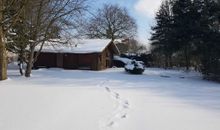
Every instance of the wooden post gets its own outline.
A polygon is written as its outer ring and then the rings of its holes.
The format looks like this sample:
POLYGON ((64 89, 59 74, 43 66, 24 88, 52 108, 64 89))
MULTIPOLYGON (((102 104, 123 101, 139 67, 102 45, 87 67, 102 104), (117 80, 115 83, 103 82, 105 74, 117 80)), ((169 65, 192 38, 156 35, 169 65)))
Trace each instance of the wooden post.
MULTIPOLYGON (((3 26, 1 23, 0 28, 0 80, 4 80, 7 79, 7 62, 6 58, 7 60, 6 52, 5 41, 5 37, 3 27, 3 26)), ((0 0, 0 22, 2 23, 3 19, 3 0, 0 0)))

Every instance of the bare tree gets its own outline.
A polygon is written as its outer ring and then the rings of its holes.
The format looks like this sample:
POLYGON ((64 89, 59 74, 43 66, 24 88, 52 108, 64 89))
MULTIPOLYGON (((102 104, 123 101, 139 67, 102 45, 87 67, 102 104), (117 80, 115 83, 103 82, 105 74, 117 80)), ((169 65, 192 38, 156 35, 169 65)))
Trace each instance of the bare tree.
POLYGON ((72 24, 75 18, 76 20, 86 8, 86 1, 88 0, 33 0, 31 4, 29 5, 27 10, 31 10, 26 14, 26 19, 29 24, 29 28, 30 32, 29 36, 29 42, 28 44, 29 48, 27 58, 27 67, 25 73, 25 77, 30 77, 31 72, 33 64, 36 60, 45 42, 54 37, 54 27, 66 27, 72 24), (40 49, 35 55, 35 48, 40 45, 40 49))
POLYGON ((130 38, 132 39, 125 39, 120 42, 118 41, 116 41, 116 45, 122 54, 128 53, 132 53, 135 54, 147 52, 147 47, 143 44, 142 44, 138 41, 136 39, 130 38))
POLYGON ((145 45, 141 43, 135 39, 129 39, 128 42, 128 47, 129 45, 128 50, 129 53, 134 53, 135 54, 140 53, 147 52, 147 48, 146 45, 145 45))
POLYGON ((118 38, 134 37, 136 33, 137 29, 137 26, 135 20, 129 15, 127 10, 126 9, 126 8, 119 7, 118 5, 111 5, 105 4, 103 7, 103 8, 97 10, 97 13, 90 19, 88 24, 86 27, 86 35, 91 38, 108 38, 114 40, 118 38))

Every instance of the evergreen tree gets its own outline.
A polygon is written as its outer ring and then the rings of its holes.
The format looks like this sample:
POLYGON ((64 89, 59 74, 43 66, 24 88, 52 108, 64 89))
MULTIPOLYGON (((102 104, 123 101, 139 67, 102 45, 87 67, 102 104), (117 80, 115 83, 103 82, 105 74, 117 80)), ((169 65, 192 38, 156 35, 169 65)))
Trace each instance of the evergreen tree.
POLYGON ((0 0, 0 80, 4 80, 7 79, 7 64, 6 47, 6 35, 7 33, 11 28, 19 19, 19 17, 21 13, 24 9, 24 8, 29 1, 30 0, 0 0))
MULTIPOLYGON (((162 5, 159 11, 156 16, 156 21, 157 25, 151 29, 155 32, 152 35, 151 40, 153 40, 153 45, 155 46, 155 50, 161 54, 165 55, 168 54, 175 54, 178 58, 178 60, 175 59, 180 65, 182 60, 179 60, 183 57, 187 70, 192 64, 192 63, 200 66, 203 74, 207 77, 214 79, 220 80, 220 18, 220 0, 176 0, 169 3, 171 7, 169 11, 172 15, 165 15, 168 9, 166 6, 166 2, 162 3, 162 5)), ((165 62, 167 59, 165 56, 165 62)))
POLYGON ((201 36, 202 41, 201 44, 198 45, 198 52, 199 50, 202 66, 202 71, 207 77, 214 78, 218 78, 218 80, 220 80, 219 75, 220 77, 220 60, 219 62, 220 56, 220 41, 219 22, 219 7, 218 3, 213 0, 204 0, 204 4, 203 11, 201 19, 201 26, 202 24, 201 31, 202 29, 203 36, 201 36))
POLYGON ((183 54, 186 68, 188 70, 190 66, 190 63, 193 46, 192 42, 193 40, 194 27, 196 23, 194 19, 196 19, 195 18, 192 12, 192 1, 190 0, 178 0, 174 2, 173 9, 174 27, 175 32, 173 36, 175 37, 175 41, 178 45, 179 43, 180 50, 183 54))
POLYGON ((18 62, 20 74, 23 75, 23 65, 26 61, 26 50, 28 46, 29 40, 30 39, 29 36, 28 24, 26 22, 24 18, 24 11, 21 16, 19 21, 13 26, 12 27, 7 35, 8 42, 7 42, 6 46, 7 50, 14 53, 18 55, 18 62))
POLYGON ((158 52, 164 55, 165 59, 165 67, 171 67, 172 65, 172 61, 171 59, 172 55, 176 48, 174 43, 173 40, 172 34, 173 32, 173 25, 172 10, 172 6, 171 1, 165 0, 167 1, 162 2, 162 3, 159 10, 156 15, 156 26, 152 27, 153 32, 152 35, 151 40, 153 41, 152 44, 154 46, 154 50, 153 51, 157 53, 158 52))

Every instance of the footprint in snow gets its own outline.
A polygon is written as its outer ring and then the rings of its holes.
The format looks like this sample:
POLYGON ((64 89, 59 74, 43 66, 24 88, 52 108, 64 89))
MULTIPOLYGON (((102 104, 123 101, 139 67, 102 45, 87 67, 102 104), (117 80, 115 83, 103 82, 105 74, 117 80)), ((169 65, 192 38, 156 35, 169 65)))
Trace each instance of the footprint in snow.
POLYGON ((126 118, 127 116, 126 112, 125 114, 122 115, 121 118, 126 118))
POLYGON ((124 103, 128 105, 129 105, 128 101, 126 100, 124 103))
POLYGON ((108 124, 109 127, 114 125, 114 121, 113 121, 108 124))
POLYGON ((123 105, 123 108, 128 109, 130 107, 127 105, 123 105))
POLYGON ((111 90, 107 87, 104 88, 109 92, 111 92, 111 90))
POLYGON ((119 99, 119 94, 115 92, 114 95, 115 93, 115 98, 118 99, 119 99))

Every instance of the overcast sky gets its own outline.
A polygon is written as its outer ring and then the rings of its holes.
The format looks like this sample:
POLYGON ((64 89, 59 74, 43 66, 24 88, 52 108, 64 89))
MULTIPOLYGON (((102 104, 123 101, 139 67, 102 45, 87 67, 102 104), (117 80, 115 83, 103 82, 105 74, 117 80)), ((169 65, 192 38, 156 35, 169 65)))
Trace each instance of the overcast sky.
POLYGON ((154 23, 154 19, 155 13, 158 9, 160 5, 162 0, 97 0, 97 2, 93 3, 94 5, 93 7, 99 8, 100 7, 104 4, 103 3, 119 4, 119 5, 127 8, 131 16, 136 19, 136 21, 138 25, 138 37, 140 41, 142 41, 147 42, 149 37, 150 37, 150 28, 154 23))

